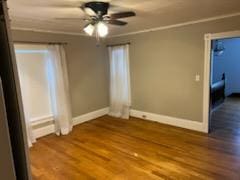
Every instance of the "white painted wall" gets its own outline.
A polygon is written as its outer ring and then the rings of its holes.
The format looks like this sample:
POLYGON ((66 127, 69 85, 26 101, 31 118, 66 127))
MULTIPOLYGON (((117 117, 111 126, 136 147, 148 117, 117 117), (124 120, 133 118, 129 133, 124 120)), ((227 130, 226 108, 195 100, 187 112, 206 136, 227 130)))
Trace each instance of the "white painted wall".
POLYGON ((45 117, 52 116, 51 102, 50 98, 50 94, 48 81, 46 67, 46 54, 47 52, 45 46, 31 45, 16 45, 15 48, 16 52, 16 56, 19 74, 20 78, 20 82, 23 100, 24 108, 27 110, 31 120, 33 121, 45 117))
POLYGON ((222 75, 225 71, 226 79, 226 94, 227 96, 233 93, 240 93, 240 38, 235 38, 233 39, 228 39, 222 40, 222 41, 224 45, 225 49, 224 53, 220 56, 213 56, 213 70, 212 75, 213 83, 217 82, 217 81, 221 80, 222 75))

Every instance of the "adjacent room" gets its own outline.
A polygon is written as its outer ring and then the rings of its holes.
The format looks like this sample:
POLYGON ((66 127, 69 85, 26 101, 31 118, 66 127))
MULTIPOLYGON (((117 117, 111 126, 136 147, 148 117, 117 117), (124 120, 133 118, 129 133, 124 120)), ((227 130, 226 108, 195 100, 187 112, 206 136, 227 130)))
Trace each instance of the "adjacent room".
POLYGON ((239 110, 240 106, 240 80, 239 76, 240 70, 240 38, 231 38, 227 39, 220 39, 212 41, 212 52, 211 85, 211 127, 210 129, 212 133, 219 133, 225 136, 233 136, 233 138, 239 138, 240 128, 239 124, 240 122, 239 110))
POLYGON ((199 1, 187 0, 150 0, 146 1, 130 0, 103 0, 99 1, 83 0, 8 0, 1 3, 1 21, 4 31, 0 34, 8 44, 3 50, 10 49, 6 54, 11 54, 11 63, 0 64, 1 75, 9 129, 13 157, 12 161, 16 179, 51 180, 112 179, 120 180, 181 179, 240 179, 240 10, 240 0, 203 0, 199 1), (13 80, 6 79, 10 73, 13 80))

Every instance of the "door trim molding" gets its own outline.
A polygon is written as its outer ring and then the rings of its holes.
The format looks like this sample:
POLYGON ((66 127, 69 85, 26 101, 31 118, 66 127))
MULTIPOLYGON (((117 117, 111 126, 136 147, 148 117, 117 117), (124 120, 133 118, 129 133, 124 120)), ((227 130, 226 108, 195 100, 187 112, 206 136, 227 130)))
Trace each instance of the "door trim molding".
POLYGON ((204 72, 203 91, 203 124, 205 132, 209 132, 209 121, 210 105, 209 107, 210 99, 210 81, 211 75, 210 77, 211 65, 211 41, 214 40, 228 38, 233 38, 240 37, 240 30, 236 30, 236 31, 223 32, 219 33, 211 33, 205 34, 204 39, 205 43, 204 54, 204 72))

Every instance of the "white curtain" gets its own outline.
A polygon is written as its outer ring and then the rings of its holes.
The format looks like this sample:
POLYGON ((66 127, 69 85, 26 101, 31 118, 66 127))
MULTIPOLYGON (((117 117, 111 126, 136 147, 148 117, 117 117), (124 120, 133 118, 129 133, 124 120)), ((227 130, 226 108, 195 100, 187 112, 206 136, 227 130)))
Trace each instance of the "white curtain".
MULTIPOLYGON (((28 144, 29 147, 32 147, 33 143, 37 142, 36 141, 36 139, 34 135, 31 123, 31 117, 30 117, 28 103, 24 103, 24 101, 23 102, 23 106, 24 116, 26 128, 26 132, 27 136, 28 144)), ((24 84, 27 84, 31 82, 25 82, 29 79, 27 78, 25 78, 25 74, 21 72, 23 71, 18 70, 19 77, 22 100, 25 100, 27 99, 29 93, 27 88, 24 87, 24 84)), ((19 64, 17 64, 18 66, 19 68, 19 64)), ((19 61, 16 62, 19 63, 19 61)))
POLYGON ((25 119, 26 129, 28 144, 29 147, 32 147, 33 143, 37 142, 36 141, 36 138, 33 132, 33 130, 31 124, 30 117, 27 112, 25 108, 27 107, 24 107, 24 113, 25 119))
POLYGON ((65 135, 69 133, 72 129, 72 116, 71 111, 69 89, 68 80, 68 76, 66 62, 66 58, 64 48, 62 45, 48 45, 48 53, 49 55, 47 68, 48 66, 48 72, 50 91, 52 103, 53 112, 55 123, 56 130, 56 134, 60 135, 65 135))
POLYGON ((127 119, 129 118, 131 102, 131 95, 130 82, 129 61, 129 45, 126 45, 122 46, 117 46, 109 47, 110 69, 110 108, 109 115, 112 116, 127 119))
MULTIPOLYGON (((25 120, 26 127, 26 131, 28 143, 29 148, 30 147, 32 147, 33 143, 37 142, 36 141, 36 138, 33 132, 32 126, 31 123, 31 118, 29 112, 30 107, 29 109, 28 104, 29 103, 23 103, 24 116, 25 120)), ((22 82, 21 76, 22 77, 24 76, 23 75, 19 76, 20 78, 20 82, 21 88, 22 98, 25 99, 26 99, 28 92, 27 93, 27 88, 22 87, 23 83, 22 82), (24 88, 24 92, 23 90, 24 88)))

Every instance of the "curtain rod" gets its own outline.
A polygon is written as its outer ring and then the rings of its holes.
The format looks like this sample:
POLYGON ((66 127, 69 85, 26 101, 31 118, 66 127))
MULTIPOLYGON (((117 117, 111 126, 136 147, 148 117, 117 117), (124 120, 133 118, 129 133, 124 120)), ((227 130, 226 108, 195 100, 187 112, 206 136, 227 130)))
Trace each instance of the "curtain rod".
POLYGON ((112 47, 116 46, 129 45, 132 43, 128 42, 126 43, 114 44, 106 45, 106 47, 112 47))
POLYGON ((14 43, 25 44, 40 44, 45 45, 47 44, 52 45, 50 44, 54 45, 52 44, 66 45, 69 43, 65 42, 42 42, 28 41, 13 41, 14 43))

